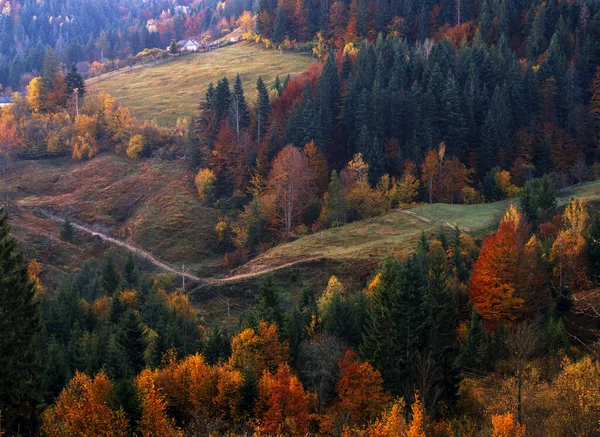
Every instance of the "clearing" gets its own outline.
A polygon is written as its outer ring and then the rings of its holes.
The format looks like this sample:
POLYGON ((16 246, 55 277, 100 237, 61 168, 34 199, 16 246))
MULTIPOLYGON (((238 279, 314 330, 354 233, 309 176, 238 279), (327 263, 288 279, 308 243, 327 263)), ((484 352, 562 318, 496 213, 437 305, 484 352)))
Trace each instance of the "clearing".
POLYGON ((278 74, 282 80, 288 74, 293 75, 305 71, 313 60, 306 54, 267 50, 256 44, 242 42, 211 51, 185 55, 176 60, 152 67, 142 68, 131 71, 127 68, 122 69, 119 74, 111 73, 88 80, 87 85, 91 91, 106 92, 131 109, 136 117, 141 120, 154 121, 163 126, 175 126, 177 119, 193 115, 210 82, 215 83, 225 75, 232 86, 236 73, 240 74, 247 100, 255 101, 255 85, 259 74, 269 86, 278 74))

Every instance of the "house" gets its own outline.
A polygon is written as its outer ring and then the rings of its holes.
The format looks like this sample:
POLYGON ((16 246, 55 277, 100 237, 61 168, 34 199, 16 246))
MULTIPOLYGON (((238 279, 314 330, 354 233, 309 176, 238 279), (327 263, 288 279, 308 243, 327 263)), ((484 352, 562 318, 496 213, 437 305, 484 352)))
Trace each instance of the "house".
POLYGON ((230 37, 230 43, 237 43, 239 41, 239 37, 230 37))
POLYGON ((177 44, 180 48, 181 51, 186 52, 194 52, 198 51, 200 47, 200 43, 197 40, 193 39, 186 39, 188 40, 183 40, 178 42, 177 44))
POLYGON ((13 99, 10 97, 0 97, 0 108, 11 105, 13 103, 13 99))

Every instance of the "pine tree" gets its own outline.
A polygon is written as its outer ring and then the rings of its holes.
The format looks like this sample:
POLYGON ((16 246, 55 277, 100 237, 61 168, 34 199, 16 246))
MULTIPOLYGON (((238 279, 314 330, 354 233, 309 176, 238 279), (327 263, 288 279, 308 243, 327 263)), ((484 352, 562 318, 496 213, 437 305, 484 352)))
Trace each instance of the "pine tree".
POLYGON ((398 261, 392 258, 388 258, 384 262, 378 275, 379 282, 371 297, 367 313, 366 325, 361 348, 361 352, 381 373, 386 383, 398 388, 398 362, 400 350, 400 344, 395 341, 398 320, 394 318, 393 309, 398 299, 398 292, 401 285, 402 269, 398 261))
MULTIPOLYGON (((321 136, 326 144, 333 138, 334 132, 334 126, 338 117, 338 112, 340 93, 340 81, 335 59, 334 53, 330 51, 317 84, 317 98, 316 105, 320 123, 321 136)), ((334 158, 325 151, 326 155, 329 159, 334 158)))
POLYGON ((139 281, 139 274, 135 260, 132 253, 129 253, 126 260, 125 264, 123 268, 123 278, 125 282, 127 288, 137 288, 139 281))
POLYGON ((67 95, 71 96, 76 89, 79 97, 83 97, 85 93, 85 82, 83 78, 80 73, 79 73, 75 64, 73 64, 70 70, 66 75, 65 79, 67 86, 67 95))
POLYGON ((73 243, 74 239, 74 228, 71 222, 69 217, 67 216, 61 228, 61 239, 70 243, 73 243))
POLYGON ((471 317, 467 327, 467 334, 460 346, 460 350, 455 363, 458 368, 469 373, 473 371, 483 371, 487 369, 489 356, 486 338, 481 318, 474 308, 471 312, 471 317))
POLYGON ((102 272, 102 285, 106 293, 112 295, 117 289, 119 285, 120 281, 120 277, 117 271, 113 256, 111 253, 108 257, 104 265, 102 272))
POLYGON ((324 199, 324 210, 326 213, 326 217, 324 217, 326 226, 338 227, 345 223, 346 207, 345 198, 342 191, 342 187, 336 170, 333 170, 331 176, 329 186, 324 199))
POLYGON ((117 332, 117 341, 124 354, 124 359, 125 367, 123 371, 122 377, 131 378, 137 375, 145 366, 144 352, 146 347, 144 333, 140 323, 139 316, 136 312, 130 310, 125 313, 120 327, 117 332))
POLYGON ((264 82, 260 75, 257 80, 256 88, 258 93, 257 106, 257 141, 260 145, 262 133, 266 132, 266 127, 268 123, 269 111, 270 111, 268 91, 264 82))
POLYGON ((536 222, 538 214, 538 209, 536 199, 535 187, 533 182, 528 181, 522 188, 519 193, 519 206, 521 210, 526 216, 531 223, 536 222))
POLYGON ((270 276, 264 279, 259 289, 258 303, 255 309, 257 320, 257 322, 262 320, 271 323, 275 323, 280 330, 283 326, 283 315, 280 301, 279 292, 275 286, 272 277, 270 276))
POLYGON ((232 127, 239 134, 240 130, 249 127, 250 121, 247 105, 239 73, 238 73, 235 80, 231 100, 230 112, 232 121, 232 127))
POLYGON ((549 219, 557 207, 557 198, 555 184, 552 175, 548 174, 537 180, 536 187, 536 204, 539 209, 541 219, 549 219))
POLYGON ((34 432, 35 411, 41 399, 41 388, 38 377, 42 369, 37 352, 37 338, 40 332, 40 317, 35 285, 29 278, 26 264, 16 248, 16 240, 10 236, 10 229, 6 212, 0 208, 0 410, 2 414, 2 427, 10 434, 34 432))
POLYGON ((214 107, 216 116, 218 120, 222 120, 225 115, 226 115, 231 103, 231 98, 232 98, 230 90, 229 83, 226 77, 223 77, 218 83, 215 90, 214 107))
POLYGON ((283 5, 279 4, 276 11, 276 15, 274 28, 272 38, 273 43, 278 44, 282 43, 286 36, 288 32, 288 18, 285 10, 283 5))

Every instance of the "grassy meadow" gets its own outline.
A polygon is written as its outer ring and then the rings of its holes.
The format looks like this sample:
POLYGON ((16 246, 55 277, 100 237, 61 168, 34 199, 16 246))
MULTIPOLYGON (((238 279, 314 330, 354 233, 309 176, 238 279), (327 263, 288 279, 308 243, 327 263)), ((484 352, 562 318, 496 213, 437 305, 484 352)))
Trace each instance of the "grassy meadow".
POLYGON ((87 81, 87 85, 90 90, 108 93, 130 108, 138 119, 154 121, 163 126, 174 126, 178 118, 188 117, 194 113, 209 83, 215 83, 225 75, 232 84, 236 74, 240 74, 247 98, 252 102, 255 98, 255 84, 259 74, 269 86, 278 74, 282 80, 288 74, 296 74, 305 70, 312 62, 311 56, 304 54, 267 50, 255 44, 243 42, 212 51, 182 56, 180 59, 152 67, 129 70, 125 67, 119 74, 109 73, 106 77, 100 76, 87 81))

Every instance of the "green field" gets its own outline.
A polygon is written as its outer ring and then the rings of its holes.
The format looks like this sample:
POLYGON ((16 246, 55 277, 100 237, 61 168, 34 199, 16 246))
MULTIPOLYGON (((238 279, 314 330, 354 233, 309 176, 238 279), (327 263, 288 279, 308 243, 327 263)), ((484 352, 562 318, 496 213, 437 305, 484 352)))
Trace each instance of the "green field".
POLYGON ((89 80, 87 84, 90 90, 106 92, 113 96, 130 108, 138 119, 154 121, 163 126, 174 126, 178 118, 188 117, 194 113, 209 83, 214 83, 224 76, 229 78, 231 85, 236 74, 240 74, 247 98, 252 101, 255 94, 255 84, 259 75, 270 85, 278 74, 282 79, 288 74, 296 74, 305 70, 312 62, 311 57, 305 54, 282 52, 264 49, 257 45, 246 43, 240 43, 208 52, 186 55, 177 60, 152 67, 135 69, 131 71, 124 69, 118 74, 112 73, 89 80))

